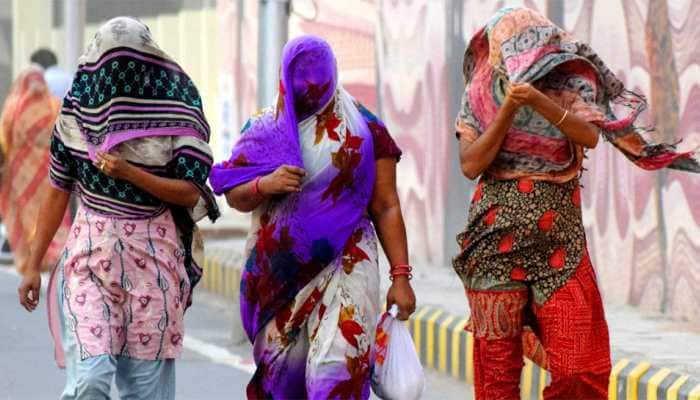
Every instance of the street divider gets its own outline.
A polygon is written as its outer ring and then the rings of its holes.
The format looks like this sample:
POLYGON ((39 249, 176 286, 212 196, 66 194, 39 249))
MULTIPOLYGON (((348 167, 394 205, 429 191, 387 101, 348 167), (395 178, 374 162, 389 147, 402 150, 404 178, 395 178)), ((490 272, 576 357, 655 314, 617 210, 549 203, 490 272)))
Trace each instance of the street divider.
MULTIPOLYGON (((473 358, 473 350, 474 342, 472 333, 464 330, 467 320, 466 315, 453 315, 439 307, 418 307, 418 309, 406 323, 413 338, 419 358, 425 367, 433 369, 469 384, 474 383, 473 358)), ((674 372, 669 369, 656 367, 645 361, 633 361, 623 358, 614 363, 610 379, 609 400, 700 400, 700 380, 692 377, 674 372)), ((238 301, 242 262, 241 256, 231 251, 223 249, 208 250, 203 264, 204 276, 200 284, 203 289, 233 301, 238 301)), ((526 358, 521 378, 521 399, 536 400, 542 399, 543 390, 550 381, 549 373, 526 358)), ((233 306, 237 322, 240 326, 240 318, 238 308, 233 306)), ((242 332, 242 328, 238 326, 233 328, 242 332)), ((233 336, 241 335, 235 332, 233 336)))

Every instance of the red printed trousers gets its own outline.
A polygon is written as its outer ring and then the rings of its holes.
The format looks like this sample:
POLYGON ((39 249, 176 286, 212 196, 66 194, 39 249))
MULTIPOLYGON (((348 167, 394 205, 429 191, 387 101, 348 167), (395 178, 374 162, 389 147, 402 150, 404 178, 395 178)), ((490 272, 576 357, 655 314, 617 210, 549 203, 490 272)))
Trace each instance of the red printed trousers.
POLYGON ((476 400, 520 399, 519 387, 524 354, 546 369, 551 373, 551 384, 544 390, 544 399, 588 400, 607 399, 609 378, 611 367, 608 330, 594 271, 587 256, 566 284, 555 292, 546 303, 540 306, 530 302, 528 290, 502 291, 467 290, 467 294, 472 314, 469 328, 474 334, 474 375, 476 400), (533 331, 523 329, 524 325, 533 326, 533 331))

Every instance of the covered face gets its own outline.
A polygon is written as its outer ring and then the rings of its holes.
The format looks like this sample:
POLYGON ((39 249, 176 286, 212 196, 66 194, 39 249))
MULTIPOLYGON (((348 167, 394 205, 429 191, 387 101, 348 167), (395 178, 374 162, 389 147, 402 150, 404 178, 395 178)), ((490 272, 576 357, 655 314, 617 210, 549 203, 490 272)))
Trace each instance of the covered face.
POLYGON ((322 39, 311 35, 305 35, 291 41, 286 45, 283 53, 282 76, 282 87, 280 96, 291 95, 291 101, 293 105, 296 119, 299 122, 323 110, 333 97, 337 84, 337 69, 335 57, 328 43, 322 39), (292 89, 288 94, 284 88, 292 89))

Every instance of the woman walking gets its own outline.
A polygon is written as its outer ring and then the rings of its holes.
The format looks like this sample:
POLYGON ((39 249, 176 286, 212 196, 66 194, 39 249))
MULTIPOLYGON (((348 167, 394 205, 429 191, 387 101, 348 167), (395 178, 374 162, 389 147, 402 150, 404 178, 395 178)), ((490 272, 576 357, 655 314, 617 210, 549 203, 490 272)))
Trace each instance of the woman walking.
MULTIPOLYGON (((60 100, 52 96, 41 69, 32 66, 20 74, 13 85, 3 107, 0 125, 0 145, 2 149, 2 171, 0 187, 0 214, 7 233, 15 264, 21 274, 29 256, 29 245, 34 239, 34 225, 44 197, 49 189, 48 171, 49 167, 49 148, 52 130, 60 108, 60 100)), ((39 269, 44 270, 55 264, 67 236, 70 221, 67 217, 62 220, 43 259, 39 261, 39 269)))
POLYGON ((635 164, 646 169, 673 168, 699 172, 700 168, 691 155, 674 153, 672 146, 647 144, 633 124, 646 105, 644 99, 627 90, 590 47, 577 41, 545 18, 528 8, 500 10, 472 39, 464 58, 466 88, 457 124, 462 170, 471 179, 481 177, 472 201, 467 228, 457 237, 462 251, 454 260, 454 268, 464 282, 471 311, 469 328, 474 334, 475 391, 477 399, 520 399, 519 384, 524 350, 551 372, 552 382, 544 391, 544 399, 606 399, 608 392, 608 379, 611 369, 608 332, 594 270, 588 256, 580 206, 581 198, 579 181, 585 149, 595 147, 601 134, 635 164), (526 324, 534 333, 543 347, 530 340, 521 340, 526 324), (615 112, 627 112, 618 118, 615 112))
POLYGON ((201 98, 188 75, 154 43, 147 27, 135 19, 122 17, 111 20, 99 29, 87 51, 79 60, 78 71, 63 106, 52 137, 50 178, 53 185, 39 213, 37 232, 19 291, 20 302, 30 312, 38 306, 40 285, 39 264, 63 217, 71 193, 78 194, 81 203, 67 242, 49 285, 49 316, 59 365, 67 367, 67 382, 62 399, 108 399, 112 380, 114 376, 122 399, 173 399, 175 381, 174 360, 180 356, 184 334, 183 315, 191 300, 191 293, 202 272, 192 258, 194 222, 207 214, 214 220, 218 211, 206 184, 212 161, 208 144, 209 128, 202 111, 201 98))
POLYGON ((387 297, 387 304, 398 304, 401 319, 407 319, 416 306, 411 285, 405 231, 395 184, 396 164, 401 153, 380 121, 346 92, 338 82, 335 58, 328 44, 318 37, 303 36, 289 42, 284 48, 277 105, 251 118, 234 148, 230 160, 213 168, 211 182, 216 193, 225 194, 230 206, 245 212, 253 211, 253 225, 247 247, 247 259, 241 285, 241 311, 244 327, 253 345, 257 370, 247 389, 248 398, 309 399, 347 398, 364 399, 369 398, 370 349, 378 315, 381 311, 376 236, 380 239, 390 264, 393 283, 387 297))

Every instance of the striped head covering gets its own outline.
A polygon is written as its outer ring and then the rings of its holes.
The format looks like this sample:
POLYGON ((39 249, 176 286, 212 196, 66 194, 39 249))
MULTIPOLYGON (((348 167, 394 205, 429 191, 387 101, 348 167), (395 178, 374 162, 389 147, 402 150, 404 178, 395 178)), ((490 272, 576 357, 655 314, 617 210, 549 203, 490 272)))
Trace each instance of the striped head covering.
POLYGON ((100 27, 81 59, 69 92, 64 99, 51 141, 51 166, 49 171, 52 184, 60 190, 74 191, 80 196, 82 204, 94 212, 116 218, 144 219, 154 217, 169 208, 177 226, 184 250, 184 264, 190 279, 190 287, 194 288, 203 273, 195 258, 201 247, 196 240, 196 222, 207 216, 213 221, 220 215, 213 193, 206 184, 213 161, 209 144, 210 130, 203 111, 201 98, 192 80, 177 63, 156 45, 147 26, 132 17, 117 17, 100 27), (199 203, 191 209, 166 203, 145 190, 127 181, 106 175, 93 164, 98 151, 107 152, 112 151, 138 167, 154 175, 186 181, 194 186, 200 193, 199 203))
POLYGON ((201 97, 191 78, 153 41, 149 28, 137 19, 129 17, 117 17, 100 28, 84 54, 80 57, 78 69, 68 94, 63 103, 61 118, 64 126, 79 130, 82 138, 87 144, 89 155, 93 160, 97 151, 108 151, 121 143, 131 139, 155 136, 193 136, 208 143, 211 130, 203 113, 201 97))

